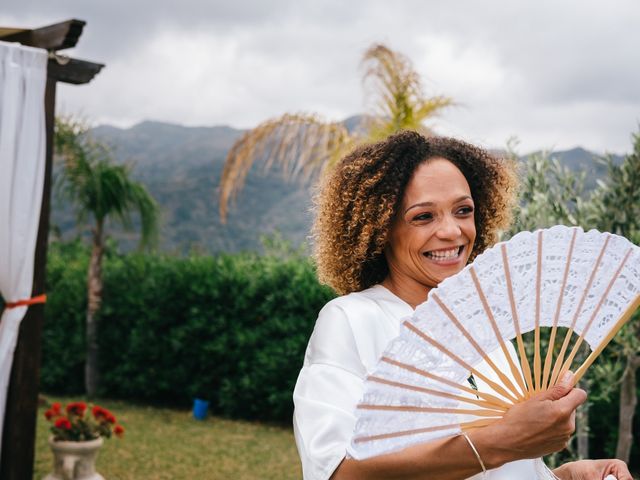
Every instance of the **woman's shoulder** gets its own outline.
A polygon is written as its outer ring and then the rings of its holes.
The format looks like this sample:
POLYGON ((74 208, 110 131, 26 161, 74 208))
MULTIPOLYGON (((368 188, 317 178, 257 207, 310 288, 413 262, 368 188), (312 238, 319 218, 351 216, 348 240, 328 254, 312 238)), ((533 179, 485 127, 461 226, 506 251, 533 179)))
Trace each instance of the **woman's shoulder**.
POLYGON ((353 338, 354 334, 354 324, 357 331, 357 325, 368 319, 370 323, 374 323, 381 317, 381 312, 375 296, 370 294, 369 289, 364 291, 351 293, 341 296, 335 298, 330 301, 320 310, 313 333, 312 340, 324 340, 329 343, 340 337, 345 336, 353 338))
POLYGON ((336 298, 327 303, 320 312, 319 317, 322 317, 328 313, 335 314, 339 312, 348 319, 371 318, 382 316, 401 318, 412 313, 411 308, 403 301, 396 296, 383 286, 379 284, 358 292, 353 292, 336 298))
POLYGON ((340 358, 339 363, 352 363, 357 359, 368 367, 373 365, 390 340, 397 336, 401 319, 412 312, 410 307, 381 286, 375 286, 366 290, 345 295, 332 300, 320 311, 307 351, 306 360, 315 363, 333 362, 336 358, 340 358))
POLYGON ((362 314, 364 310, 371 310, 377 308, 377 301, 380 296, 377 287, 379 286, 375 286, 365 290, 351 293, 337 297, 328 302, 320 311, 320 316, 328 312, 334 312, 338 311, 342 312, 344 316, 349 317, 356 316, 362 314))

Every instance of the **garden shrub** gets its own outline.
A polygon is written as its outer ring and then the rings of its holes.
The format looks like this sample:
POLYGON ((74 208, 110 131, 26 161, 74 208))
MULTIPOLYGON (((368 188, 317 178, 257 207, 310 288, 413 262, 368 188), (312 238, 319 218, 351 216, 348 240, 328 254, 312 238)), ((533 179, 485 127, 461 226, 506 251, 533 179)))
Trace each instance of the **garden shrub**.
POLYGON ((44 390, 69 394, 80 394, 84 391, 85 331, 87 296, 88 249, 79 243, 59 244, 50 245, 48 256, 46 278, 47 283, 44 327, 42 335, 42 363, 40 381, 40 388, 44 390))
MULTIPOLYGON (((133 253, 125 255, 108 255, 104 262, 104 299, 100 314, 99 332, 101 395, 157 403, 187 405, 195 395, 210 400, 214 413, 235 417, 277 421, 290 419, 293 407, 291 395, 309 337, 319 310, 333 295, 329 289, 318 284, 311 261, 302 257, 282 258, 249 254, 177 257, 133 253)), ((49 295, 43 340, 42 389, 56 393, 73 394, 82 392, 88 249, 55 247, 50 250, 47 282, 49 295)))

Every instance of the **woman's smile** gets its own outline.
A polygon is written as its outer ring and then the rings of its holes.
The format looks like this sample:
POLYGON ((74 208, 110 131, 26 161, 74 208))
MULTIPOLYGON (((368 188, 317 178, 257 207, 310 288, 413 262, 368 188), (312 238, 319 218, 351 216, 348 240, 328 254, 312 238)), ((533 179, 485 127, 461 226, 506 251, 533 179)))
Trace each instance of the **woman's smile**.
POLYGON ((437 250, 426 251, 423 255, 429 259, 437 263, 444 265, 448 265, 457 263, 462 257, 465 246, 463 245, 457 247, 450 247, 437 250))

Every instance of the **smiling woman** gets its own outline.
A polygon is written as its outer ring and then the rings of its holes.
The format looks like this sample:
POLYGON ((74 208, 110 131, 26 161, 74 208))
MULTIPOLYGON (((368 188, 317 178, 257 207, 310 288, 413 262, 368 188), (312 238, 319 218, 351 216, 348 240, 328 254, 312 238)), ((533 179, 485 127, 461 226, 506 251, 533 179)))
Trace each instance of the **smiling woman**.
MULTIPOLYGON (((500 421, 460 436, 440 439, 364 460, 355 460, 346 453, 355 425, 355 408, 363 393, 364 380, 374 369, 384 349, 399 333, 400 325, 441 281, 461 271, 469 260, 496 241, 498 230, 507 227, 515 195, 514 165, 476 147, 450 138, 426 138, 414 132, 402 132, 378 143, 360 148, 342 160, 325 180, 318 195, 315 227, 315 253, 320 279, 344 295, 329 302, 319 314, 294 392, 294 429, 305 480, 344 479, 474 479, 483 474, 493 480, 526 480, 556 478, 539 462, 532 459, 564 449, 574 429, 575 408, 586 400, 584 391, 573 388, 571 374, 550 390, 512 407, 500 421)), ((614 472, 619 480, 631 480, 623 462, 603 460, 591 462, 575 462, 560 467, 554 474, 563 479, 601 479, 614 472)), ((509 372, 506 357, 489 355, 499 371, 509 372)), ((477 379, 477 388, 484 393, 488 385, 477 379)))

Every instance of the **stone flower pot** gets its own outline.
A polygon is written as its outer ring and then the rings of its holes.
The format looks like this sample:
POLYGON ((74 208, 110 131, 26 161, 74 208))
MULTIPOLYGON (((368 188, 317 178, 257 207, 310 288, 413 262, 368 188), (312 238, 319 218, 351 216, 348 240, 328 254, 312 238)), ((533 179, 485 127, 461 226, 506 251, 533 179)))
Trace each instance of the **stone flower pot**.
POLYGON ((94 440, 77 442, 75 441, 54 441, 53 436, 49 436, 49 444, 54 456, 54 472, 46 476, 43 480, 104 480, 104 477, 95 471, 95 462, 99 448, 103 445, 103 438, 101 437, 94 440))

